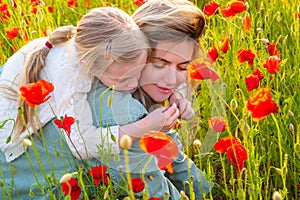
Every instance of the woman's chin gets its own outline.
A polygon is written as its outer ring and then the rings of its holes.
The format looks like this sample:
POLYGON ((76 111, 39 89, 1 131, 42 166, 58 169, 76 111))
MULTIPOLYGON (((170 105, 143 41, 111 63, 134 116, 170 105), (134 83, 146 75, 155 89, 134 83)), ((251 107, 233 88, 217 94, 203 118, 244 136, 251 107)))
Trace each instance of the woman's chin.
POLYGON ((167 100, 169 99, 170 95, 158 95, 154 97, 150 97, 157 103, 163 103, 167 100))

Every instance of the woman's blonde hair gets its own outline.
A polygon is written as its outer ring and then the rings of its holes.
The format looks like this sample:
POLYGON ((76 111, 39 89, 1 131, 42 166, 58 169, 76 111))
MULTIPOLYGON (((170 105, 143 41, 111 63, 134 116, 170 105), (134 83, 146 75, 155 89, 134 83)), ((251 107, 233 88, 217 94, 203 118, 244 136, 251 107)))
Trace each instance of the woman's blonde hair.
MULTIPOLYGON (((53 47, 62 45, 73 38, 78 52, 78 61, 74 61, 74 66, 78 64, 78 63, 84 65, 84 69, 88 72, 94 69, 104 72, 107 66, 114 61, 127 62, 134 62, 148 47, 148 43, 146 38, 143 33, 128 14, 118 8, 106 7, 99 8, 95 8, 81 18, 76 27, 72 26, 66 26, 58 28, 50 35, 48 41, 53 47)), ((41 70, 46 64, 45 60, 51 48, 43 45, 30 54, 26 60, 24 69, 26 70, 21 73, 20 85, 35 82, 39 79, 39 74, 41 70)), ((25 120, 31 125, 36 135, 38 131, 35 129, 33 117, 33 108, 29 107, 23 100, 19 98, 18 106, 23 108, 25 120)), ((16 121, 15 134, 16 132, 15 138, 19 136, 25 129, 21 114, 18 114, 16 121)))
MULTIPOLYGON (((133 13, 132 17, 135 22, 145 34, 149 41, 151 48, 155 49, 156 45, 161 42, 177 42, 179 43, 187 39, 194 42, 194 51, 192 59, 195 59, 201 56, 205 52, 200 52, 199 39, 204 32, 206 23, 204 14, 200 9, 191 2, 186 0, 149 0, 141 6, 133 13)), ((134 94, 134 97, 141 101, 145 107, 149 110, 150 107, 153 106, 153 100, 139 88, 134 94)))

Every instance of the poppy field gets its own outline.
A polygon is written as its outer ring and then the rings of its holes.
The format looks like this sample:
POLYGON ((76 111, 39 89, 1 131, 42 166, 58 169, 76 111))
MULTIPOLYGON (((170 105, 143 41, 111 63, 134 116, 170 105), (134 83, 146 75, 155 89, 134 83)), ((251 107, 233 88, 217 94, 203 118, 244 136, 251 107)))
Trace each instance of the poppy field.
MULTIPOLYGON (((207 176, 209 180, 214 182, 214 187, 204 199, 215 199, 219 200, 232 199, 247 199, 251 200, 264 199, 300 199, 300 64, 300 0, 217 0, 213 1, 205 0, 192 1, 203 11, 207 20, 206 30, 199 43, 207 55, 206 59, 201 59, 191 62, 189 70, 189 77, 196 83, 193 89, 193 107, 195 111, 195 117, 190 121, 178 121, 176 128, 180 134, 185 152, 207 176)), ((15 52, 30 41, 36 38, 47 36, 57 27, 71 24, 75 26, 80 18, 92 8, 102 6, 113 6, 118 7, 130 14, 142 4, 144 0, 108 0, 104 1, 72 0, 53 1, 49 0, 0 0, 0 67, 15 52)), ((104 182, 106 186, 111 184, 107 177, 102 173, 106 171, 106 166, 100 166, 88 172, 98 184, 104 182)), ((130 192, 141 192, 145 186, 141 179, 132 179, 130 185, 130 192)), ((100 188, 98 192, 99 199, 115 199, 109 186, 100 188)), ((77 180, 71 178, 72 174, 66 174, 62 179, 72 180, 69 184, 73 187, 77 197, 83 192, 78 187, 77 180)), ((70 127, 58 119, 55 123, 70 134, 70 127)), ((68 194, 69 187, 63 181, 62 190, 68 194)), ((75 119, 65 116, 71 124, 75 119)), ((145 142, 152 139, 144 138, 145 142)), ((182 199, 188 198, 182 194, 182 199)))

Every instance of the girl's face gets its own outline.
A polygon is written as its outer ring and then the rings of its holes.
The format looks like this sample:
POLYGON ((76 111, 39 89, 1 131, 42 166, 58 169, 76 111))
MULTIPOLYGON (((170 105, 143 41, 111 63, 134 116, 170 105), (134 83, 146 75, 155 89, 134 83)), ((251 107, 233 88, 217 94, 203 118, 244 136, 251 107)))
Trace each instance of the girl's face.
POLYGON ((101 82, 108 87, 114 85, 114 89, 118 91, 132 93, 136 89, 138 85, 138 81, 140 77, 142 69, 143 69, 146 63, 147 55, 147 54, 145 50, 140 56, 136 62, 130 63, 119 63, 116 61, 110 64, 103 74, 101 74, 100 79, 101 82))
POLYGON ((142 72, 141 77, 139 83, 144 92, 146 92, 156 103, 161 103, 168 99, 175 90, 177 90, 178 86, 187 80, 188 68, 188 64, 191 62, 194 49, 194 43, 190 41, 186 40, 180 43, 172 42, 164 42, 157 45, 155 50, 152 56, 149 60, 142 72))

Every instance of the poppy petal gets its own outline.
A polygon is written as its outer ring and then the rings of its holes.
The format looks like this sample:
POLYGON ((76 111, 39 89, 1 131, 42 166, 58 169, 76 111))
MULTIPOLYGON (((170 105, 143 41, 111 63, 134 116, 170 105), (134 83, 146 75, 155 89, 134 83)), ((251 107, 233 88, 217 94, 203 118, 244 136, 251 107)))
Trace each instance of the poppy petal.
POLYGON ((241 144, 240 140, 238 138, 231 136, 225 136, 215 143, 214 148, 216 152, 221 154, 226 152, 229 147, 235 144, 241 144))

